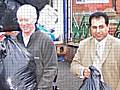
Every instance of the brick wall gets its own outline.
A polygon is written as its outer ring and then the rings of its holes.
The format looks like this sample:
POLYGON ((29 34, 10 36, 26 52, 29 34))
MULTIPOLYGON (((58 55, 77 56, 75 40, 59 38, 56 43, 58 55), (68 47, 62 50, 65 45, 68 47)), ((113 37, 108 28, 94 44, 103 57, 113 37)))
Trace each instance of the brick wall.
MULTIPOLYGON (((76 0, 72 0, 72 11, 75 12, 87 11, 85 12, 90 11, 94 11, 98 10, 102 11, 106 9, 107 8, 112 8, 112 0, 109 0, 109 3, 101 3, 97 4, 99 3, 89 4, 76 4, 76 0)), ((120 13, 120 0, 116 0, 116 8, 118 13, 120 13)))
POLYGON ((120 14, 120 0, 116 0, 116 5, 117 13, 120 14))

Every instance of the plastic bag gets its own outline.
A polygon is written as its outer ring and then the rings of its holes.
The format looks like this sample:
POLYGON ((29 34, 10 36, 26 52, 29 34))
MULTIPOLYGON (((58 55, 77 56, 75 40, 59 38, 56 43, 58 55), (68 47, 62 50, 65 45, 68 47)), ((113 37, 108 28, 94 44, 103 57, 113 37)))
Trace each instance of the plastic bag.
MULTIPOLYGON (((20 31, 19 25, 17 21, 16 14, 16 12, 13 8, 12 10, 12 6, 14 9, 15 7, 17 11, 16 5, 12 5, 12 4, 13 3, 8 4, 6 0, 0 0, 0 32, 13 31, 20 31), (10 4, 11 4, 11 8, 9 8, 10 4)), ((10 3, 10 0, 9 1, 10 3)))
POLYGON ((50 0, 14 0, 16 1, 22 5, 25 4, 30 4, 34 6, 40 11, 45 5, 50 3, 50 0))
POLYGON ((0 42, 0 83, 1 87, 0 85, 0 90, 9 90, 9 88, 5 80, 5 76, 4 78, 5 75, 5 72, 3 63, 2 63, 4 58, 6 57, 6 50, 3 44, 3 43, 0 42))
POLYGON ((91 72, 91 74, 90 78, 85 78, 82 84, 79 89, 80 90, 112 90, 109 86, 105 85, 107 84, 105 83, 100 80, 101 78, 100 72, 93 66, 90 66, 89 68, 91 72))
MULTIPOLYGON (((35 74, 36 67, 35 63, 31 55, 27 52, 25 48, 23 48, 20 44, 16 42, 12 39, 9 37, 8 37, 1 43, 3 43, 2 45, 4 46, 6 50, 5 49, 6 53, 5 51, 6 55, 5 53, 6 56, 1 58, 1 60, 0 67, 3 67, 1 68, 0 69, 1 69, 2 73, 1 71, 0 77, 3 77, 4 80, 0 80, 0 83, 4 83, 2 84, 7 86, 3 87, 1 87, 0 90, 37 90, 36 87, 37 83, 36 82, 36 72, 35 74), (2 75, 3 73, 4 75, 4 76, 2 75)), ((4 56, 4 53, 3 54, 4 56)))

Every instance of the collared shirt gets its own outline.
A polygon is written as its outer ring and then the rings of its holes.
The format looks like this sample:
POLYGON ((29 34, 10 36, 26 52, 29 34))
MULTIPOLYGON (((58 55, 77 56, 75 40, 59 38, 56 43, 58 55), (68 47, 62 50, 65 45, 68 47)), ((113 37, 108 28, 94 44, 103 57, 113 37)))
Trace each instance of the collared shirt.
POLYGON ((96 52, 97 55, 98 53, 99 58, 102 59, 102 57, 104 50, 107 37, 106 37, 101 41, 100 42, 95 39, 96 52))
POLYGON ((31 36, 35 31, 34 29, 29 35, 29 36, 26 37, 24 33, 22 33, 23 41, 26 48, 27 46, 27 45, 31 36))
POLYGON ((102 70, 101 72, 102 66, 102 60, 101 62, 103 54, 105 48, 105 44, 107 39, 107 37, 106 37, 101 41, 100 42, 95 39, 96 53, 95 51, 96 55, 96 58, 97 56, 96 61, 93 62, 93 66, 97 68, 100 72, 101 76, 101 80, 104 81, 103 79, 102 70))

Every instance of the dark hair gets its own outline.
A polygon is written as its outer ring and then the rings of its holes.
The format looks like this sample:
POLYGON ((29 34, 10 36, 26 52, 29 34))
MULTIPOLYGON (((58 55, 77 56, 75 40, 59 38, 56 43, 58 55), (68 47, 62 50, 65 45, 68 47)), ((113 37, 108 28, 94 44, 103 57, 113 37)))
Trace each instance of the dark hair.
POLYGON ((96 12, 92 14, 91 13, 89 20, 89 26, 91 26, 91 20, 94 18, 98 18, 103 17, 105 20, 105 24, 108 25, 109 23, 109 18, 106 13, 100 12, 96 12))

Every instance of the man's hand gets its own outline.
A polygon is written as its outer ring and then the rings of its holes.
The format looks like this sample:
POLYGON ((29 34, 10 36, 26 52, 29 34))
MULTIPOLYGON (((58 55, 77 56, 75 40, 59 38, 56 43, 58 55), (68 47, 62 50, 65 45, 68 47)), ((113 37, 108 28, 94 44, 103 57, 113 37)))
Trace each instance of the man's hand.
POLYGON ((83 72, 84 79, 85 78, 89 78, 90 76, 90 69, 86 68, 85 68, 83 72))

